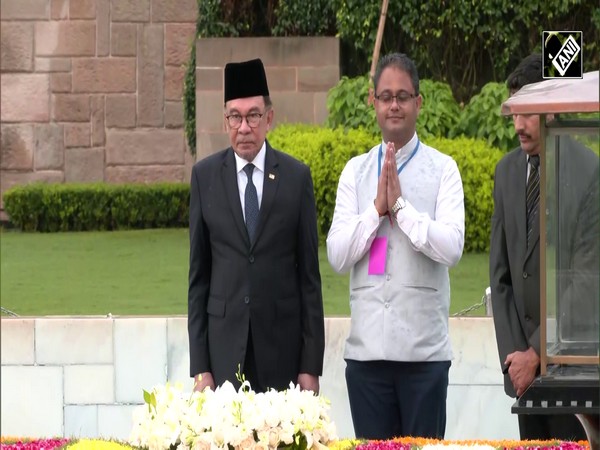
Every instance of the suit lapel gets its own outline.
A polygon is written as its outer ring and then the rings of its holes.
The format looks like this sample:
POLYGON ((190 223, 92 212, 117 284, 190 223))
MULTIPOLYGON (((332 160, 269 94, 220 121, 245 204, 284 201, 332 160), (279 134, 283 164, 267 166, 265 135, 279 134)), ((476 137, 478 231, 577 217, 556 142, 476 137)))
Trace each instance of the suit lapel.
POLYGON ((250 245, 247 231, 243 217, 242 208, 240 203, 239 190, 237 179, 236 165, 233 150, 231 147, 226 153, 221 170, 221 177, 229 206, 232 213, 234 223, 235 223, 245 242, 250 245))
POLYGON ((279 163, 276 155, 267 141, 266 143, 265 168, 262 198, 257 229, 255 239, 251 246, 251 250, 259 238, 267 220, 271 209, 273 205, 280 178, 279 173, 279 163))

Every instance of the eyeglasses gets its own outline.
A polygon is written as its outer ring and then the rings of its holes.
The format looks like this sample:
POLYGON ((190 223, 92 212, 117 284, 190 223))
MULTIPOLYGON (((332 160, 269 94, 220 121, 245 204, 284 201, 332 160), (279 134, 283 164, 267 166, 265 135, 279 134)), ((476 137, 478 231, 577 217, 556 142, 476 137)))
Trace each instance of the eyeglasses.
POLYGON ((232 114, 225 117, 230 128, 234 129, 238 129, 241 127, 244 117, 247 123, 250 128, 255 128, 259 126, 261 120, 265 113, 250 113, 244 116, 237 114, 232 114))
POLYGON ((390 92, 385 91, 379 95, 374 95, 375 98, 380 101, 385 105, 391 105, 395 98, 398 104, 404 104, 408 102, 412 99, 417 97, 417 95, 409 93, 405 91, 400 92, 393 96, 390 92))

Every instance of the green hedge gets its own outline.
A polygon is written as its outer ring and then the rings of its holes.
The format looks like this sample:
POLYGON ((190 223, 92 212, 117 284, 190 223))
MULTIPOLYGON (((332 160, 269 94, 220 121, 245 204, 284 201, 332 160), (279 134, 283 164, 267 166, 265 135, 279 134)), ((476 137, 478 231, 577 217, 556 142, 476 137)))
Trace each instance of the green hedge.
POLYGON ((269 142, 272 146, 293 156, 307 164, 311 169, 314 186, 319 234, 323 240, 326 236, 331 224, 335 203, 338 179, 347 161, 352 157, 360 154, 371 148, 378 140, 371 134, 361 129, 345 132, 340 128, 333 129, 310 125, 291 125, 283 124, 277 126, 268 136, 269 142))
MULTIPOLYGON (((277 127, 268 135, 271 145, 296 157, 310 166, 313 178, 318 217, 318 227, 321 239, 325 238, 329 229, 334 211, 337 185, 342 169, 350 158, 367 151, 378 142, 378 138, 363 130, 351 130, 346 133, 341 129, 331 129, 305 125, 283 125, 277 127)), ((493 209, 493 201, 492 196, 494 167, 504 153, 490 146, 483 140, 462 137, 457 139, 433 138, 427 139, 427 144, 453 157, 457 163, 461 174, 465 196, 466 229, 465 234, 465 252, 480 252, 489 250, 490 221, 493 209)))
MULTIPOLYGON (((14 225, 22 230, 47 232, 58 231, 106 230, 140 228, 188 227, 189 218, 189 185, 185 183, 141 185, 75 184, 32 184, 13 188, 4 194, 5 209, 14 225)), ((322 240, 326 237, 332 220, 339 177, 348 160, 369 150, 380 138, 362 129, 345 131, 340 128, 333 129, 310 125, 291 125, 281 124, 268 134, 271 145, 301 160, 311 167, 317 208, 318 231, 322 240)), ((429 138, 424 142, 455 158, 460 171, 465 194, 466 225, 465 252, 489 251, 490 216, 493 206, 492 195, 494 167, 504 153, 481 140, 461 137, 456 139, 429 138)))
POLYGON ((491 219, 493 211, 493 181, 495 166, 505 153, 500 150, 490 146, 484 140, 461 137, 454 139, 439 138, 428 139, 425 143, 452 157, 457 163, 462 179, 464 192, 465 220, 465 252, 489 252, 489 246, 491 219))
POLYGON ((12 188, 4 193, 4 206, 13 225, 25 231, 39 231, 44 232, 130 229, 149 228, 187 227, 189 219, 189 185, 182 183, 165 183, 145 185, 73 184, 43 184, 37 183, 12 188))

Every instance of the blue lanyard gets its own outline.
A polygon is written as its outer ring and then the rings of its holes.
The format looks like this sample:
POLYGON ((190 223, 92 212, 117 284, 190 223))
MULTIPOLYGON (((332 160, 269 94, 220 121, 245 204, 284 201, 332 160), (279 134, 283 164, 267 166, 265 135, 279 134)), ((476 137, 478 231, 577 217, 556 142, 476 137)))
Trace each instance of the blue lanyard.
MULTIPOLYGON (((420 140, 418 139, 417 143, 414 149, 408 159, 403 163, 401 165, 397 170, 398 175, 400 174, 405 167, 415 155, 420 145, 420 140)), ((378 156, 378 178, 379 178, 381 171, 382 148, 382 144, 380 144, 378 156)))

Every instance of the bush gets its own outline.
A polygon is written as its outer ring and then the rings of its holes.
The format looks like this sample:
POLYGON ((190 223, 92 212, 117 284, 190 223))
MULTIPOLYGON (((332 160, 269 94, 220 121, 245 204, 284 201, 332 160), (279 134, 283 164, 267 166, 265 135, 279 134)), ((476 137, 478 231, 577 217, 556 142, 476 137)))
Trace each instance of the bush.
POLYGON ((70 184, 37 184, 14 187, 4 193, 5 209, 14 225, 25 231, 38 231, 45 232, 103 230, 178 227, 188 227, 189 215, 189 185, 182 183, 166 183, 147 185, 70 184))
MULTIPOLYGON (((185 183, 165 183, 148 185, 70 184, 38 184, 14 187, 4 193, 5 209, 14 225, 25 231, 40 231, 45 232, 179 227, 187 227, 189 220, 189 185, 185 183)), ((297 125, 281 124, 269 133, 269 144, 304 162, 311 168, 317 211, 317 223, 321 241, 327 236, 334 212, 338 181, 344 167, 350 159, 371 149, 380 139, 365 131, 323 128, 313 125, 297 125)), ((462 137, 457 139, 431 138, 424 142, 453 157, 457 163, 461 174, 465 196, 466 229, 465 238, 465 252, 489 251, 490 221, 493 209, 492 191, 494 167, 504 152, 488 146, 484 141, 462 137)))
POLYGON ((335 35, 335 17, 330 0, 278 0, 274 12, 275 19, 276 23, 271 30, 273 36, 312 36, 335 35))
POLYGON ((317 212, 317 224, 321 240, 325 239, 331 225, 336 197, 338 180, 345 165, 349 159, 367 151, 378 142, 373 136, 363 130, 350 130, 346 132, 339 128, 333 129, 320 127, 312 125, 293 125, 283 124, 277 126, 268 136, 269 143, 275 148, 281 150, 302 161, 310 167, 313 179, 317 212))
POLYGON ((512 123, 510 117, 502 116, 500 111, 501 105, 508 97, 508 90, 505 84, 492 82, 485 85, 479 94, 475 95, 466 106, 460 115, 460 118, 450 136, 451 137, 462 135, 486 140, 489 145, 507 151, 512 149, 518 146, 518 140, 512 123))
MULTIPOLYGON (((415 61, 422 77, 448 82, 457 100, 465 102, 489 81, 503 81, 522 59, 533 51, 541 51, 542 30, 582 30, 584 37, 582 52, 585 71, 597 70, 600 58, 598 32, 600 28, 600 7, 597 1, 585 0, 549 0, 541 2, 503 0, 447 1, 426 2, 412 0, 397 2, 389 2, 380 55, 395 51, 403 51, 415 61)), ((337 37, 353 52, 352 64, 348 64, 347 76, 364 73, 370 66, 381 10, 381 2, 373 0, 333 0, 332 8, 336 13, 337 37)))
MULTIPOLYGON (((332 128, 341 127, 346 130, 362 128, 374 136, 379 136, 380 132, 375 113, 374 106, 368 104, 370 83, 368 75, 352 78, 344 77, 329 91, 327 99, 328 117, 328 126, 332 128)), ((422 138, 447 136, 455 125, 460 114, 460 109, 452 94, 449 86, 445 83, 428 80, 420 80, 420 92, 423 97, 423 105, 417 121, 417 131, 422 138)))
POLYGON ((419 136, 425 139, 432 137, 447 137, 456 124, 460 114, 460 109, 452 94, 450 87, 447 83, 429 80, 420 80, 420 92, 423 98, 423 102, 421 110, 418 117, 416 126, 419 136))
POLYGON ((493 182, 495 166, 505 153, 501 150, 491 147, 483 140, 463 137, 454 139, 437 138, 429 140, 425 143, 450 156, 456 161, 461 175, 464 193, 465 219, 465 252, 489 252, 489 245, 491 226, 491 219, 493 211, 493 182))
POLYGON ((330 128, 335 128, 340 127, 346 130, 362 128, 372 135, 377 136, 380 132, 377 122, 374 107, 368 104, 370 82, 368 75, 353 78, 343 77, 335 87, 331 88, 328 93, 327 99, 328 119, 327 123, 330 128))
MULTIPOLYGON (((269 134, 269 141, 271 145, 299 159, 311 167, 317 207, 318 230, 322 241, 326 236, 330 227, 335 205, 338 181, 342 170, 349 159, 371 149, 379 140, 363 130, 351 130, 345 133, 341 128, 331 129, 305 125, 279 125, 269 134)), ((490 222, 493 209, 493 177, 495 165, 503 155, 502 151, 489 147, 484 141, 462 137, 457 139, 435 138, 427 139, 427 144, 453 157, 457 163, 462 178, 465 195, 465 252, 489 251, 490 222)))

